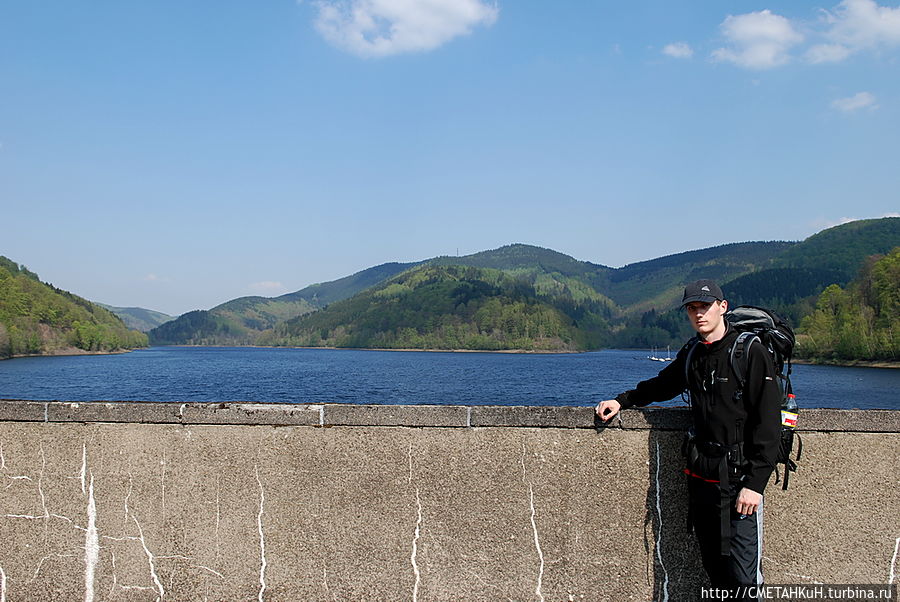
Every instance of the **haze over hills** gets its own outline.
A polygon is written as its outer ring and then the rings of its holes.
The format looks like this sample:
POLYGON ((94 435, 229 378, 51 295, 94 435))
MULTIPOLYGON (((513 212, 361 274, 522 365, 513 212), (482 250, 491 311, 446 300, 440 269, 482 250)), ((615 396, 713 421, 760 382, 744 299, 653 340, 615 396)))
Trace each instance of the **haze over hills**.
POLYGON ((96 304, 110 311, 119 317, 124 322, 127 327, 143 332, 146 332, 160 325, 175 319, 175 317, 156 311, 138 307, 117 307, 97 302, 96 304))
MULTIPOLYGON (((737 302, 773 306, 797 322, 812 310, 817 296, 827 285, 848 283, 869 255, 884 254, 900 243, 900 217, 854 222, 826 230, 798 243, 781 241, 736 243, 685 252, 615 268, 576 259, 552 250, 519 243, 462 257, 438 257, 423 262, 379 265, 333 282, 318 284, 277 298, 247 297, 234 300, 207 311, 191 312, 150 332, 153 344, 249 344, 451 348, 465 340, 461 348, 517 348, 509 341, 519 340, 532 315, 566 316, 575 332, 556 327, 559 349, 592 348, 599 346, 661 346, 684 339, 686 324, 676 309, 684 283, 703 277, 716 278, 737 302), (506 317, 508 329, 484 319, 487 305, 506 317), (471 267, 474 271, 435 270, 454 266, 471 267), (453 298, 466 298, 465 303, 447 304, 453 298), (420 300, 430 298, 430 307, 420 300)), ((547 332, 525 344, 525 348, 550 348, 547 332)))

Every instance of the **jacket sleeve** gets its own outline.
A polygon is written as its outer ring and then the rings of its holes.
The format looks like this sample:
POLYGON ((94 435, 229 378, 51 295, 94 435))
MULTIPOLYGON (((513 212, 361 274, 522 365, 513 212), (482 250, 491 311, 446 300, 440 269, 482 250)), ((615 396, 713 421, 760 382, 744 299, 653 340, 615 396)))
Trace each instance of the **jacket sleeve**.
POLYGON ((781 431, 781 392, 770 355, 763 345, 758 343, 750 346, 745 391, 745 401, 747 412, 747 419, 744 430, 744 457, 749 463, 745 487, 762 494, 775 467, 780 445, 781 431))
POLYGON ((687 352, 687 347, 681 349, 674 360, 668 365, 655 377, 638 383, 635 389, 626 391, 618 395, 616 399, 620 404, 622 409, 638 406, 645 406, 652 402, 665 401, 673 398, 685 390, 685 364, 687 352))

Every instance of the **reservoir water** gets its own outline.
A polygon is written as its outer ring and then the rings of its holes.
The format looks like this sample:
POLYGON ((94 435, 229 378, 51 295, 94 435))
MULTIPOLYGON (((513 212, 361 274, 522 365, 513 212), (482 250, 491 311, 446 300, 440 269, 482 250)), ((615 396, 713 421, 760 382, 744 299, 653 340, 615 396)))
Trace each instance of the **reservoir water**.
MULTIPOLYGON (((543 405, 588 406, 610 397, 657 373, 664 364, 646 359, 647 352, 611 350, 579 354, 512 354, 263 348, 193 347, 156 347, 118 355, 21 358, 0 362, 0 399, 85 401, 100 400, 133 401, 198 402, 246 401, 251 402, 497 405, 543 405)), ((792 380, 802 408, 900 409, 900 370, 799 365, 794 367, 792 380)), ((680 399, 663 405, 681 405, 680 399)))

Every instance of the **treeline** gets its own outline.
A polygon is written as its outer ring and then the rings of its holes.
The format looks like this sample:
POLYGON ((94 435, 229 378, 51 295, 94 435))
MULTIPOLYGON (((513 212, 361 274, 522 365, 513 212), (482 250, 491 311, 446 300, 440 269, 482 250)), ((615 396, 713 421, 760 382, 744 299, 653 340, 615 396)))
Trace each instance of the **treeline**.
POLYGON ((896 247, 886 256, 869 258, 859 276, 844 289, 835 284, 825 289, 819 297, 814 311, 802 320, 798 342, 798 356, 821 361, 845 361, 849 360, 900 361, 900 247, 896 247))
POLYGON ((53 352, 73 348, 89 351, 110 351, 147 346, 147 337, 143 333, 128 329, 118 317, 109 311, 73 294, 40 282, 37 275, 5 257, 0 257, 0 358, 53 352))
POLYGON ((289 321, 264 334, 259 340, 260 344, 365 348, 520 350, 579 350, 599 347, 608 326, 604 318, 587 309, 590 303, 577 303, 564 297, 560 307, 542 299, 528 281, 514 278, 497 270, 458 266, 428 266, 405 273, 386 284, 330 306, 318 312, 289 321))

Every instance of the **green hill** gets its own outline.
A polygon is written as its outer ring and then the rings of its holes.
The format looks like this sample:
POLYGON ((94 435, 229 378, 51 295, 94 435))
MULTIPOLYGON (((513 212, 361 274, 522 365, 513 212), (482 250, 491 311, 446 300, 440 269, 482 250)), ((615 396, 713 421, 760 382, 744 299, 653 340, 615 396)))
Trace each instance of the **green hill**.
MULTIPOLYGON (((831 285, 844 285, 858 273, 870 256, 886 253, 900 243, 900 218, 882 218, 847 223, 822 231, 798 243, 761 243, 774 248, 783 245, 781 251, 769 260, 764 261, 768 250, 750 257, 759 267, 736 277, 718 277, 723 290, 732 306, 744 304, 768 307, 775 310, 797 328, 803 319, 815 309, 819 295, 831 285)), ((676 285, 669 291, 670 311, 660 310, 660 304, 638 316, 630 316, 614 337, 614 345, 627 347, 677 345, 691 334, 677 306, 680 298, 680 285, 676 285)), ((699 266, 686 280, 702 277, 717 278, 715 273, 699 266)), ((725 245, 739 251, 747 250, 760 243, 748 243, 752 245, 725 245)), ((705 254, 719 247, 695 253, 705 254)), ((653 260, 650 265, 663 260, 653 260)), ((631 308, 641 308, 640 303, 631 308)), ((614 296, 618 302, 623 298, 614 296)))
POLYGON ((0 359, 21 355, 88 352, 103 352, 137 348, 147 346, 147 337, 142 333, 127 328, 120 318, 108 310, 71 293, 41 282, 38 275, 0 255, 0 359))
POLYGON ((146 332, 160 325, 175 319, 175 318, 164 313, 138 307, 117 307, 111 306, 101 303, 96 304, 116 314, 125 324, 129 328, 143 332, 146 332))
POLYGON ((411 269, 349 299, 337 302, 318 312, 291 320, 279 326, 260 342, 279 345, 377 348, 519 350, 578 350, 598 346, 597 333, 606 331, 607 326, 599 316, 582 314, 580 323, 537 291, 527 280, 515 278, 499 270, 469 266, 437 265, 429 264, 411 269))
POLYGON ((315 284, 298 291, 272 298, 256 296, 243 297, 226 302, 209 310, 199 310, 187 313, 172 321, 161 325, 149 331, 150 342, 155 345, 248 345, 257 344, 260 335, 283 321, 312 312, 333 302, 347 298, 416 264, 389 263, 373 267, 331 282, 315 284))
POLYGON ((627 265, 614 271, 611 275, 607 293, 616 303, 634 314, 652 309, 665 310, 679 305, 684 285, 689 282, 706 277, 723 283, 772 264, 774 259, 792 247, 795 243, 776 241, 772 242, 757 242, 735 243, 680 253, 642 262, 627 265))
MULTIPOLYGON (((608 344, 625 347, 678 345, 690 332, 678 308, 684 284, 702 277, 720 281, 732 304, 764 305, 775 309, 796 324, 813 310, 818 295, 830 284, 848 282, 870 254, 883 253, 900 243, 900 218, 858 221, 828 229, 798 243, 779 241, 734 243, 680 253, 616 268, 579 260, 553 250, 518 243, 461 257, 439 257, 421 262, 384 264, 332 282, 317 284, 277 298, 247 297, 230 301, 208 311, 193 312, 149 332, 154 344, 262 344, 304 339, 305 344, 321 344, 284 326, 299 324, 298 317, 310 314, 310 323, 324 319, 322 329, 336 331, 321 336, 322 344, 337 345, 335 315, 343 316, 345 329, 357 332, 352 346, 364 346, 359 341, 372 340, 367 333, 384 331, 359 324, 358 316, 392 310, 377 298, 365 294, 353 304, 359 315, 344 313, 330 307, 370 290, 380 290, 395 279, 426 265, 434 268, 465 267, 483 271, 471 273, 473 280, 499 286, 484 274, 497 273, 529 289, 534 301, 560 311, 581 328, 586 323, 604 323, 605 333, 594 328, 585 338, 570 337, 565 348, 581 339, 585 345, 608 344)), ((404 305, 410 327, 425 334, 412 311, 404 305)), ((397 346, 396 333, 376 343, 382 346, 397 346)), ((457 317, 467 322, 470 333, 482 331, 462 313, 457 317)), ((439 291, 451 294, 439 286, 427 294, 434 301, 439 291)), ((484 295, 503 297, 503 290, 484 295)), ((403 303, 425 293, 418 291, 403 303)), ((420 347, 416 339, 406 346, 420 347)), ((498 339, 511 340, 509 333, 498 339)), ((350 345, 343 338, 340 346, 350 345)))
POLYGON ((774 262, 774 267, 808 268, 832 270, 840 274, 840 279, 834 282, 843 286, 856 277, 866 258, 870 256, 887 254, 900 243, 900 217, 856 221, 830 228, 813 235, 797 245, 781 254, 774 262))

